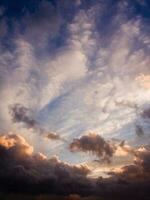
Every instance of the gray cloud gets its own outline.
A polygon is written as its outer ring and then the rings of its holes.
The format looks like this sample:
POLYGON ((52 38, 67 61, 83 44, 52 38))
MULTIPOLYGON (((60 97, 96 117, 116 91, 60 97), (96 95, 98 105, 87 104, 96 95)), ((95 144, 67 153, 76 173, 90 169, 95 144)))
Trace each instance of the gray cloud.
POLYGON ((86 177, 90 170, 86 166, 82 166, 70 165, 71 164, 61 162, 56 156, 51 157, 53 158, 47 159, 43 154, 39 153, 33 154, 33 147, 28 144, 20 135, 1 135, 0 138, 0 182, 1 190, 21 192, 43 193, 44 192, 48 193, 67 194, 73 193, 78 191, 80 193, 84 193, 85 191, 90 189, 90 183, 86 177))
POLYGON ((55 140, 59 140, 60 138, 60 136, 55 133, 48 133, 47 138, 50 139, 55 140))
POLYGON ((37 121, 33 119, 32 113, 30 109, 18 103, 15 104, 10 106, 10 113, 12 117, 12 121, 16 123, 19 122, 17 123, 23 122, 26 126, 27 124, 27 127, 31 128, 35 127, 35 126, 37 123, 37 121))
POLYGON ((145 119, 150 119, 150 108, 146 108, 148 109, 144 109, 141 114, 141 118, 142 117, 145 119))
POLYGON ((143 126, 137 125, 135 127, 135 131, 136 135, 140 137, 144 135, 144 131, 142 127, 143 126))
POLYGON ((28 144, 22 136, 12 134, 14 135, 0 135, 0 185, 1 191, 6 192, 16 192, 30 194, 28 193, 36 194, 40 194, 45 193, 63 195, 69 195, 69 196, 65 198, 74 199, 78 197, 80 199, 78 195, 71 195, 72 194, 78 194, 82 196, 93 196, 97 197, 92 199, 112 199, 112 197, 118 199, 136 199, 140 200, 142 199, 146 200, 146 197, 149 196, 150 170, 150 147, 145 147, 135 150, 135 162, 131 165, 125 166, 121 168, 120 172, 109 172, 110 177, 106 178, 99 177, 95 179, 88 178, 87 176, 90 172, 87 166, 79 165, 71 165, 67 163, 61 162, 55 155, 49 159, 45 157, 42 153, 33 154, 33 147, 28 144))
POLYGON ((64 141, 63 140, 58 134, 46 131, 44 128, 41 128, 40 123, 36 120, 34 118, 32 110, 31 110, 28 108, 18 103, 15 104, 10 106, 10 113, 12 117, 12 121, 15 123, 23 123, 27 128, 31 128, 40 134, 44 135, 47 138, 53 140, 60 140, 64 141))
POLYGON ((74 139, 72 143, 70 145, 70 150, 73 152, 81 152, 79 151, 87 152, 91 152, 96 155, 101 159, 109 162, 111 157, 113 156, 115 150, 115 146, 106 141, 99 135, 93 134, 95 133, 89 133, 91 134, 81 136, 80 138, 74 139))

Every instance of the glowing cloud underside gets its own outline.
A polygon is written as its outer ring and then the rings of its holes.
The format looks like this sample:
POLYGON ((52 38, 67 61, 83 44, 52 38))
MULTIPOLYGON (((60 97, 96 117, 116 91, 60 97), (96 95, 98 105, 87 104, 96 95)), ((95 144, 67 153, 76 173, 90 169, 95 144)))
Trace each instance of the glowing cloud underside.
POLYGON ((115 198, 140 199, 144 200, 149 196, 150 176, 150 57, 150 39, 149 35, 150 7, 148 0, 136 0, 132 2, 128 0, 116 1, 111 0, 105 1, 88 0, 58 1, 45 0, 39 1, 23 1, 19 3, 15 0, 13 6, 10 0, 0 3, 0 189, 0 194, 15 193, 39 194, 43 193, 61 195, 68 199, 79 199, 83 196, 91 196, 111 199, 113 194, 115 198))

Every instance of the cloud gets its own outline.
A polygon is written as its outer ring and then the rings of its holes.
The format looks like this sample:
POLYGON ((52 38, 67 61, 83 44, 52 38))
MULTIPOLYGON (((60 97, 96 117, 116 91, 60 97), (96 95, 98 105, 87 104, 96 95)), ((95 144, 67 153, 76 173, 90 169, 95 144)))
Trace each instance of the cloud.
POLYGON ((141 116, 145 119, 150 119, 150 108, 147 108, 146 110, 145 108, 141 114, 141 116))
POLYGON ((31 155, 33 151, 33 147, 28 144, 23 137, 19 135, 12 134, 10 135, 4 135, 0 136, 0 145, 2 149, 3 147, 9 150, 10 148, 13 155, 14 152, 15 155, 20 157, 21 156, 29 156, 31 155))
POLYGON ((135 131, 136 135, 140 137, 141 141, 143 138, 143 141, 147 141, 148 144, 149 138, 149 132, 150 128, 149 124, 150 118, 150 113, 149 104, 146 104, 142 106, 137 113, 137 117, 135 127, 135 131))
POLYGON ((89 133, 88 135, 84 135, 79 138, 73 140, 73 141, 70 145, 70 147, 69 147, 72 152, 90 152, 94 154, 100 158, 102 160, 109 162, 111 157, 113 156, 115 150, 115 146, 114 146, 108 142, 107 142, 99 135, 97 135, 93 133, 89 133))
MULTIPOLYGON (((25 138, 29 137, 29 140, 35 145, 37 149, 42 149, 47 154, 49 154, 49 149, 48 145, 50 145, 51 141, 45 140, 42 141, 40 136, 34 132, 39 133, 45 137, 50 133, 54 133, 53 137, 56 139, 55 134, 56 133, 64 134, 60 131, 56 130, 58 126, 53 128, 50 121, 46 122, 51 114, 45 114, 48 116, 41 117, 41 112, 46 108, 48 111, 54 101, 60 98, 65 94, 69 94, 72 90, 80 81, 82 82, 88 73, 87 58, 85 54, 85 49, 88 49, 88 40, 91 45, 92 26, 89 22, 85 11, 83 11, 78 13, 74 20, 66 24, 67 37, 65 39, 65 45, 53 51, 47 49, 43 40, 46 41, 44 34, 48 35, 49 31, 53 31, 50 26, 54 23, 53 18, 48 16, 55 13, 55 11, 49 12, 49 9, 56 10, 53 8, 49 8, 49 1, 48 4, 48 8, 44 7, 44 9, 48 9, 47 13, 42 15, 41 20, 39 24, 35 22, 35 18, 40 18, 40 12, 34 17, 35 13, 28 15, 29 26, 25 26, 23 32, 19 33, 17 32, 12 38, 10 43, 11 49, 2 46, 0 54, 0 80, 1 84, 0 101, 0 117, 1 123, 0 127, 1 131, 8 132, 11 130, 16 133, 19 131, 25 138), (12 115, 9 108, 15 105, 22 105, 27 111, 26 116, 21 116, 18 122, 14 123, 12 115), (82 25, 84 24, 83 30, 79 30, 80 20, 82 20, 82 25), (78 31, 72 31, 71 26, 77 27, 78 31), (33 26, 34 28, 30 30, 30 24, 32 27, 32 23, 36 23, 33 26), (83 48, 81 39, 84 41, 84 50, 83 48), (28 32, 33 31, 33 34, 28 34, 28 32), (37 34, 38 42, 36 40, 36 34, 37 34), (39 28, 39 32, 35 30, 39 28), (45 128, 40 124, 44 124, 45 128), (40 145, 38 140, 40 137, 40 145), (46 26, 43 21, 47 24, 46 26)), ((57 139, 64 142, 64 139, 57 135, 57 139)), ((56 144, 54 140, 52 145, 62 145, 62 142, 56 144)), ((51 43, 49 39, 47 44, 51 49, 51 43)), ((23 26, 27 19, 25 18, 24 24, 21 19, 20 23, 23 26)), ((60 110, 58 116, 52 117, 58 119, 59 115, 61 118, 60 110)), ((17 29, 16 25, 14 22, 13 25, 14 29, 17 29)), ((43 7, 39 7, 38 10, 43 9, 43 7)))
POLYGON ((150 87, 150 75, 148 75, 140 74, 140 75, 136 77, 136 81, 138 82, 140 86, 146 89, 149 89, 150 87))
MULTIPOLYGON (((63 23, 63 19, 56 9, 52 3, 46 0, 42 0, 38 5, 34 11, 32 13, 27 10, 22 20, 21 26, 24 25, 24 31, 23 36, 25 40, 34 45, 38 49, 47 47, 48 41, 56 37, 59 33, 59 31, 64 22, 63 23)), ((23 27, 19 27, 20 29, 23 27)), ((17 30, 20 31, 21 33, 21 30, 17 30)))
POLYGON ((97 189, 98 189, 102 191, 97 192, 106 198, 111 199, 111 195, 116 198, 127 199, 146 199, 149 194, 149 186, 150 176, 149 167, 150 161, 149 163, 150 156, 149 152, 150 154, 149 148, 143 147, 144 148, 135 149, 136 154, 133 156, 135 156, 135 160, 133 164, 128 165, 124 166, 115 172, 111 172, 109 173, 110 177, 106 178, 98 178, 97 183, 97 189), (102 190, 100 189, 103 188, 102 190))
MULTIPOLYGON (((2 63, 1 68, 3 75, 1 81, 2 81, 1 90, 1 114, 3 119, 7 124, 11 126, 11 121, 8 110, 8 107, 13 104, 21 104, 28 108, 32 108, 35 115, 46 106, 51 103, 54 99, 62 95, 68 91, 74 86, 76 82, 82 80, 86 75, 88 70, 87 67, 87 59, 85 54, 82 48, 82 43, 80 39, 82 40, 91 29, 91 25, 87 21, 86 14, 82 11, 79 18, 83 18, 83 24, 86 24, 82 32, 81 30, 82 35, 77 31, 72 31, 71 26, 77 26, 80 21, 73 21, 72 24, 68 24, 67 29, 69 37, 68 38, 65 46, 61 48, 52 55, 48 53, 46 49, 43 50, 43 56, 40 57, 36 55, 36 51, 37 47, 32 42, 26 39, 25 35, 18 35, 12 39, 13 51, 9 51, 9 49, 2 49, 1 56, 2 63), (9 75, 11 72, 11 78, 9 75), (78 47, 77 42, 79 45, 78 47)), ((38 29, 43 32, 42 26, 38 29)), ((49 21, 49 17, 46 23, 51 24, 49 21)), ((88 45, 86 37, 86 44, 88 45)))
POLYGON ((25 107, 20 104, 16 104, 11 106, 10 107, 10 113, 12 117, 12 121, 15 122, 22 122, 26 124, 28 126, 26 127, 33 128, 37 123, 33 118, 31 115, 31 113, 29 109, 25 107))
POLYGON ((90 199, 94 195, 93 199, 100 197, 104 199, 111 199, 113 192, 113 197, 120 198, 124 197, 129 199, 133 197, 137 199, 145 198, 149 193, 148 189, 150 178, 150 172, 149 168, 150 164, 150 151, 149 147, 145 147, 135 150, 135 157, 133 165, 124 166, 118 171, 109 172, 110 177, 104 178, 100 177, 93 179, 87 177, 91 172, 86 165, 72 165, 63 162, 59 160, 57 156, 54 156, 49 159, 41 153, 33 153, 33 147, 27 143, 23 137, 19 135, 10 134, 8 135, 0 135, 0 181, 1 191, 6 192, 16 192, 30 194, 40 194, 45 193, 50 194, 69 195, 71 196, 65 197, 70 199, 79 197, 80 194, 82 200, 82 195, 90 199), (136 193, 137 189, 139 190, 138 194, 136 193), (70 195, 72 194, 78 194, 78 195, 70 195))
POLYGON ((128 182, 132 181, 136 182, 137 180, 140 181, 145 181, 150 179, 150 172, 149 168, 150 164, 150 151, 149 147, 140 147, 139 149, 135 150, 134 151, 134 163, 131 165, 123 166, 120 171, 121 172, 116 172, 114 175, 119 177, 127 181, 128 182))
POLYGON ((55 133, 48 133, 48 135, 46 137, 49 139, 55 140, 59 140, 60 138, 60 136, 55 133))
POLYGON ((136 131, 136 135, 140 137, 144 135, 144 133, 143 129, 140 125, 136 125, 135 128, 136 128, 135 133, 136 131))
POLYGON ((49 159, 41 153, 37 153, 33 154, 33 147, 28 144, 22 136, 18 135, 11 135, 1 135, 0 138, 0 179, 1 191, 21 192, 30 193, 30 192, 35 193, 44 193, 42 192, 51 193, 68 194, 77 192, 80 193, 84 193, 86 189, 90 189, 90 183, 86 177, 88 173, 90 173, 89 169, 85 166, 81 165, 82 166, 71 165, 61 162, 55 155, 49 159))
POLYGON ((36 117, 31 115, 33 115, 33 112, 28 108, 18 103, 17 104, 11 105, 10 108, 10 113, 12 117, 12 121, 15 123, 22 123, 29 129, 33 129, 35 132, 45 136, 47 138, 53 140, 60 140, 64 141, 58 134, 47 131, 43 128, 42 128, 40 124, 37 120, 33 119, 36 117))
MULTIPOLYGON (((66 161, 78 163, 87 160, 88 154, 83 157, 78 154, 72 154, 65 149, 65 144, 60 147, 59 139, 65 141, 61 136, 64 134, 68 141, 75 137, 70 146, 70 151, 89 152, 102 161, 121 163, 124 167, 118 170, 108 178, 91 180, 88 173, 78 180, 71 170, 73 166, 62 162, 56 157, 48 159, 41 153, 32 154, 32 148, 19 136, 1 136, 1 147, 6 154, 0 158, 4 158, 0 164, 5 174, 0 171, 2 184, 8 189, 16 190, 16 185, 20 191, 26 190, 28 184, 34 191, 49 192, 49 187, 53 192, 64 193, 75 193, 84 194, 88 192, 92 194, 108 195, 117 194, 121 196, 133 194, 141 188, 141 194, 146 194, 147 182, 149 175, 146 168, 149 164, 149 149, 139 150, 123 143, 117 145, 104 139, 114 137, 123 140, 127 140, 127 144, 131 143, 135 139, 134 145, 149 143, 149 108, 143 109, 145 104, 149 104, 150 95, 149 86, 149 51, 150 43, 148 33, 149 29, 140 12, 138 17, 134 15, 137 8, 134 4, 127 0, 118 2, 112 6, 112 1, 105 2, 89 1, 61 1, 57 3, 44 0, 29 9, 23 4, 21 19, 14 16, 14 6, 7 19, 8 9, 0 11, 1 18, 0 25, 0 35, 2 39, 0 43, 0 119, 0 129, 19 132, 31 141, 37 151, 42 150, 46 155, 54 153, 58 154, 66 161), (130 155, 136 159, 131 165, 125 166, 121 159, 130 155), (103 137, 94 134, 82 136, 80 134, 89 130, 100 132, 103 137), (51 140, 56 140, 55 147, 51 146, 51 140), (11 160, 10 169, 6 164, 11 160), (25 189, 21 188, 19 183, 23 184, 25 189), (41 140, 42 134, 46 140, 41 140), (147 177, 146 182, 143 177, 147 177)), ((98 162, 99 167, 105 162, 98 162)), ((79 172, 77 177, 82 177, 79 172)))

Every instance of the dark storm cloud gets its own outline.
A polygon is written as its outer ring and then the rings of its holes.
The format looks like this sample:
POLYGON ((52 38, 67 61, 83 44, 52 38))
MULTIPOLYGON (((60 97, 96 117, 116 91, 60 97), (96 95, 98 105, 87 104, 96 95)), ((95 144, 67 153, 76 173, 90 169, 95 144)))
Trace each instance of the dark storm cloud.
POLYGON ((30 129, 30 128, 34 130, 40 134, 45 135, 46 138, 54 140, 62 140, 60 136, 58 134, 46 131, 44 128, 41 128, 39 122, 36 120, 35 120, 32 112, 33 111, 28 108, 18 103, 15 104, 10 106, 9 110, 12 117, 12 121, 15 123, 23 123, 26 127, 30 129))
POLYGON ((33 154, 33 147, 28 144, 22 136, 16 135, 0 135, 0 184, 1 192, 12 192, 39 194, 45 193, 63 195, 69 195, 66 199, 83 199, 79 196, 96 196, 94 197, 86 197, 92 199, 112 199, 112 197, 118 199, 139 199, 143 200, 149 195, 150 177, 150 147, 144 147, 136 150, 135 159, 134 163, 131 165, 125 166, 118 172, 111 172, 110 174, 111 176, 107 178, 100 177, 96 179, 92 179, 87 177, 90 172, 90 170, 85 166, 70 165, 61 161, 55 156, 49 159, 45 158, 47 157, 40 153, 33 154), (79 194, 77 195, 70 195, 72 194, 79 194))
POLYGON ((91 184, 86 177, 90 170, 85 166, 81 166, 71 165, 62 162, 55 156, 49 159, 47 159, 44 155, 40 153, 36 154, 33 154, 33 149, 21 136, 17 135, 4 135, 0 137, 0 186, 1 190, 10 191, 14 192, 41 193, 45 192, 47 193, 68 194, 76 192, 83 193, 90 189, 91 184))
POLYGON ((102 160, 110 162, 110 159, 113 155, 115 151, 115 146, 106 141, 99 135, 93 134, 95 133, 91 133, 87 135, 83 135, 82 137, 72 140, 74 141, 70 144, 70 150, 73 152, 77 152, 81 151, 86 152, 91 152, 96 155, 102 160))

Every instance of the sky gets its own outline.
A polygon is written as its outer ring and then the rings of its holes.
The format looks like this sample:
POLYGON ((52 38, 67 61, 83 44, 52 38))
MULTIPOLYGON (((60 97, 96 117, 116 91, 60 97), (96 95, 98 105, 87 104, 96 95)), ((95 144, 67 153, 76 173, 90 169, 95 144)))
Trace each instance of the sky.
POLYGON ((0 180, 1 191, 5 193, 14 192, 12 193, 32 194, 45 193, 65 196, 69 199, 79 199, 83 196, 91 196, 107 198, 111 198, 113 193, 115 198, 122 197, 130 191, 131 197, 127 195, 127 199, 148 199, 148 188, 150 184, 150 58, 150 2, 146 0, 25 0, 0 0, 0 156, 0 180), (140 188, 138 195, 133 191, 140 188))

